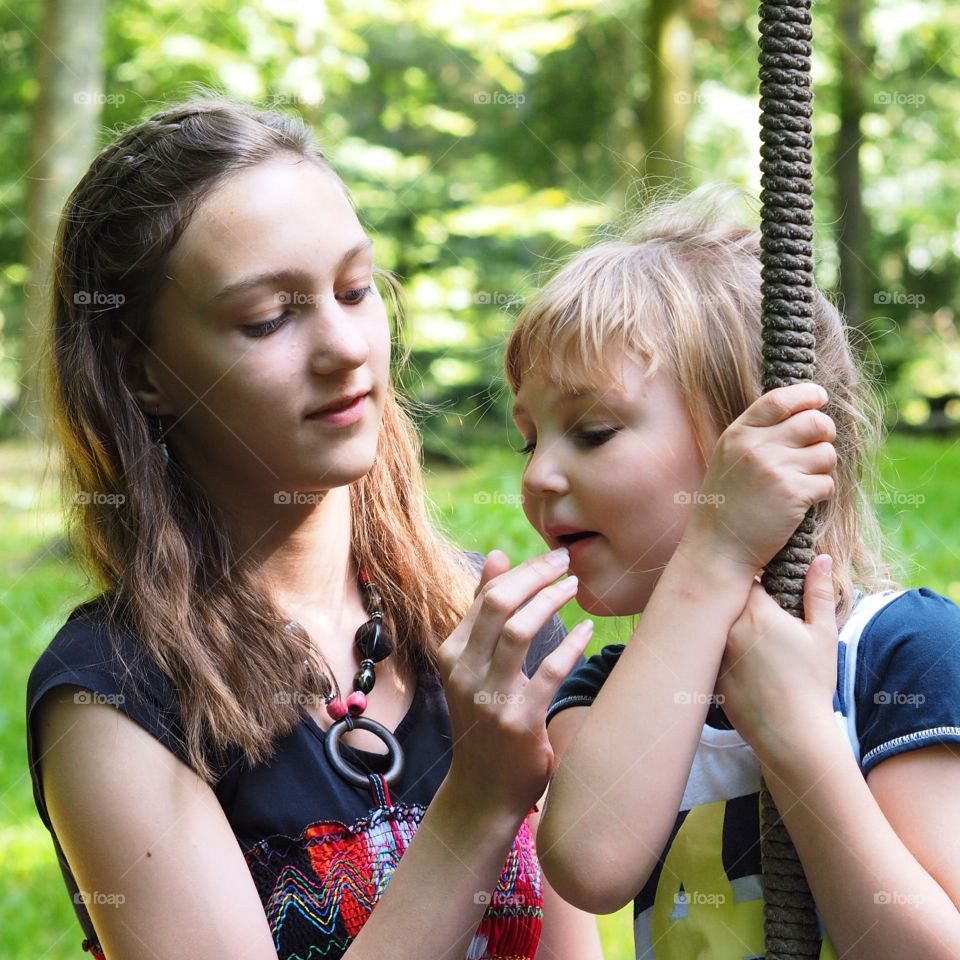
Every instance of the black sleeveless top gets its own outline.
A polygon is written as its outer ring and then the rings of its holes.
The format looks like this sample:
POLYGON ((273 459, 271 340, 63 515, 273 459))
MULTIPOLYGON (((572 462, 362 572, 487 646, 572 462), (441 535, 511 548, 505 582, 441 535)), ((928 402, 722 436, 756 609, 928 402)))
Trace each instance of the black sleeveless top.
MULTIPOLYGON (((308 713, 291 733, 277 741, 271 761, 250 768, 239 749, 223 757, 213 789, 240 845, 262 902, 280 960, 315 955, 333 959, 342 956, 376 904, 450 766, 452 740, 449 717, 439 674, 426 670, 419 676, 413 703, 394 732, 406 753, 403 775, 386 790, 387 756, 340 746, 346 760, 370 775, 368 787, 351 786, 332 769, 324 751, 325 733, 308 713)), ((96 957, 103 957, 91 920, 47 813, 37 762, 33 724, 38 702, 53 688, 67 683, 81 688, 76 697, 112 705, 134 720, 189 766, 174 688, 129 633, 119 633, 120 648, 132 669, 123 671, 107 634, 105 598, 99 597, 76 608, 37 661, 29 677, 27 695, 27 749, 37 811, 51 835, 64 879, 86 938, 82 945, 96 957)), ((517 836, 468 955, 475 958, 534 957, 542 918, 541 876, 531 833, 526 820, 517 836)), ((556 616, 533 640, 524 668, 529 677, 567 632, 556 616)))

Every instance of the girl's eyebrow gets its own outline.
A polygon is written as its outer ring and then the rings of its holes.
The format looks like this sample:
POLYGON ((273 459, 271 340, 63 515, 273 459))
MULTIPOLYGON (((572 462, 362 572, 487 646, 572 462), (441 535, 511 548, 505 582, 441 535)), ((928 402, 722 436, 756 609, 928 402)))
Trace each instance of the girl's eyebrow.
MULTIPOLYGON (((310 278, 301 270, 281 270, 256 274, 226 285, 213 296, 201 304, 201 311, 205 311, 225 301, 233 298, 253 288, 288 280, 303 281, 310 278)), ((334 273, 338 272, 356 256, 372 247, 373 243, 372 238, 366 237, 345 252, 334 267, 334 273)))
MULTIPOLYGON (((559 397, 561 403, 566 403, 596 397, 605 392, 603 390, 590 387, 585 387, 572 390, 568 390, 561 393, 559 397)), ((515 420, 518 416, 529 418, 529 413, 521 403, 515 402, 512 409, 512 415, 515 420)))

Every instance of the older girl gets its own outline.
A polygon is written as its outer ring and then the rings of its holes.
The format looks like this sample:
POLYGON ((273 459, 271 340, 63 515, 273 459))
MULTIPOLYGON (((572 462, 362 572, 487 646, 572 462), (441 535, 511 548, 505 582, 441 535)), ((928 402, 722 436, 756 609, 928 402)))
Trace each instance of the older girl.
POLYGON ((473 564, 433 531, 425 518, 415 431, 391 382, 391 331, 372 250, 343 185, 302 124, 290 117, 211 98, 174 106, 127 130, 98 156, 66 204, 56 245, 52 345, 53 404, 81 546, 104 591, 75 610, 34 667, 28 689, 28 748, 38 811, 50 832, 92 954, 114 960, 146 958, 469 957, 597 957, 596 927, 543 886, 531 834, 553 761, 543 719, 557 685, 579 658, 590 629, 564 634, 552 616, 574 591, 563 549, 515 567, 499 552, 473 564))

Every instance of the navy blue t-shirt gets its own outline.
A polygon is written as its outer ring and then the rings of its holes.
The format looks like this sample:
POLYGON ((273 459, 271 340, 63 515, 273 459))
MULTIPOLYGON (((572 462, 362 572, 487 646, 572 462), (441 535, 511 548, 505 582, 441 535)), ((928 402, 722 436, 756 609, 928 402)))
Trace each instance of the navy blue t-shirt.
MULTIPOLYGON (((368 888, 356 889, 342 878, 367 871, 366 880, 380 893, 449 769, 452 743, 450 722, 440 677, 433 669, 420 674, 412 704, 394 732, 405 753, 403 775, 389 787, 389 799, 377 793, 376 781, 364 788, 350 785, 333 770, 325 754, 325 733, 308 713, 291 733, 277 741, 272 759, 251 769, 239 748, 220 758, 218 778, 213 789, 241 847, 264 906, 280 960, 306 955, 315 946, 328 958, 342 956, 372 908, 368 888)), ((133 635, 120 631, 117 638, 131 671, 124 671, 107 636, 106 605, 102 596, 76 608, 32 668, 27 688, 27 747, 35 801, 39 815, 50 832, 67 888, 86 937, 84 948, 101 957, 99 942, 47 813, 35 750, 34 722, 38 703, 49 690, 65 684, 80 686, 76 698, 113 705, 135 721, 189 766, 175 692, 168 678, 148 660, 133 635)), ((528 825, 523 823, 497 887, 503 902, 493 899, 473 944, 476 956, 498 956, 484 951, 487 938, 522 956, 534 952, 539 931, 540 870, 528 825)), ((556 616, 533 639, 523 670, 530 677, 567 632, 556 616)), ((356 768, 374 773, 386 773, 388 757, 341 744, 341 753, 356 768)))
MULTIPOLYGON (((683 960, 694 955, 720 960, 739 960, 764 956, 763 897, 760 850, 759 762, 753 750, 729 723, 719 706, 711 703, 671 835, 651 876, 634 898, 635 953, 638 960, 683 960)), ((960 608, 950 600, 926 588, 859 596, 839 635, 835 715, 865 776, 880 762, 901 753, 940 743, 960 743, 960 608)), ((609 645, 563 681, 548 711, 548 721, 567 708, 590 706, 622 655, 624 644, 609 645)), ((821 959, 837 956, 821 924, 821 959)), ((642 743, 633 751, 642 763, 642 743)))

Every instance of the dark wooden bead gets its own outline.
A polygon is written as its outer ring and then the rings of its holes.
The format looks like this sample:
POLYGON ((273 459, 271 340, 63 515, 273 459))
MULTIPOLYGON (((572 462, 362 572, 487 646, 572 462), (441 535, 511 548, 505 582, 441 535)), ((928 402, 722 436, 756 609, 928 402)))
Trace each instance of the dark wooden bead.
POLYGON ((375 663, 380 662, 392 653, 394 648, 392 639, 381 619, 376 617, 370 619, 359 628, 355 636, 355 642, 363 659, 371 660, 375 663))
POLYGON ((364 665, 354 679, 354 689, 367 694, 371 692, 375 684, 376 678, 371 661, 364 661, 364 665))

